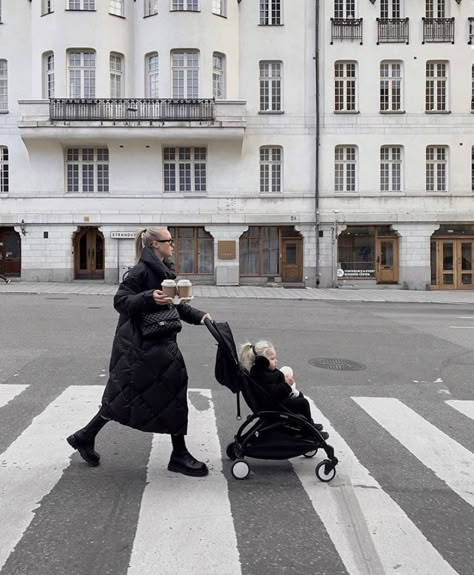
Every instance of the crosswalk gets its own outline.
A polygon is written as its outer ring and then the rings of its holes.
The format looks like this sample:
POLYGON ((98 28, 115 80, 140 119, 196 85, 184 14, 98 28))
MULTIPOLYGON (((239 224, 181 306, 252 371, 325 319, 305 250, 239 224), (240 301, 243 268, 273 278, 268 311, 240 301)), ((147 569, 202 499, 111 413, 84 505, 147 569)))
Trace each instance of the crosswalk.
MULTIPOLYGON (((265 553, 260 546, 263 538, 259 525, 265 524, 277 540, 285 520, 285 509, 281 510, 273 526, 274 513, 287 495, 292 506, 301 509, 301 522, 321 531, 308 533, 309 540, 322 544, 315 554, 326 554, 329 562, 320 570, 310 561, 306 570, 285 553, 294 548, 289 540, 287 550, 279 544, 272 548, 272 564, 267 573, 350 575, 472 575, 473 549, 466 549, 464 559, 456 560, 457 546, 452 549, 435 527, 418 519, 403 499, 376 479, 370 465, 351 446, 312 401, 313 418, 325 425, 339 461, 337 477, 327 485, 318 481, 313 469, 321 457, 292 459, 286 470, 284 461, 275 465, 249 461, 255 473, 246 482, 232 480, 224 454, 229 435, 219 422, 211 389, 189 389, 190 424, 188 444, 190 451, 207 461, 211 474, 204 478, 191 478, 168 472, 165 465, 170 451, 169 437, 153 435, 133 537, 126 542, 128 563, 118 571, 127 575, 237 575, 265 573, 251 564, 265 553), (273 504, 257 511, 259 496, 264 493, 273 504), (289 496, 282 481, 292 486, 289 496)), ((23 555, 18 556, 20 545, 27 548, 28 534, 36 529, 33 519, 41 513, 44 499, 54 495, 66 474, 76 468, 99 481, 102 466, 93 470, 86 467, 64 440, 67 435, 84 424, 100 401, 103 387, 93 385, 68 387, 30 422, 0 456, 0 575, 77 574, 70 566, 42 568, 22 567, 23 555)), ((380 439, 386 447, 385 457, 397 457, 397 448, 405 451, 449 491, 467 525, 474 530, 474 454, 398 398, 390 397, 363 397, 353 396, 354 410, 361 410, 380 430, 380 439)), ((474 401, 450 399, 445 402, 454 417, 462 417, 474 433, 474 401)), ((0 385, 0 409, 13 408, 21 394, 28 392, 28 385, 0 385)), ((108 531, 113 532, 115 517, 111 517, 108 531)))

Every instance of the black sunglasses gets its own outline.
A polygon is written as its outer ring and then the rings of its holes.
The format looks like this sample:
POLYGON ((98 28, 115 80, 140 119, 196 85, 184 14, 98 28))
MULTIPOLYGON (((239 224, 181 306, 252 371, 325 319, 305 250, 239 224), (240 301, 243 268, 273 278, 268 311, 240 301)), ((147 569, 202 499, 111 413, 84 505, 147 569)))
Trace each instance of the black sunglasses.
POLYGON ((172 245, 173 243, 174 245, 174 241, 171 237, 170 239, 159 240, 155 240, 159 243, 168 243, 172 245))

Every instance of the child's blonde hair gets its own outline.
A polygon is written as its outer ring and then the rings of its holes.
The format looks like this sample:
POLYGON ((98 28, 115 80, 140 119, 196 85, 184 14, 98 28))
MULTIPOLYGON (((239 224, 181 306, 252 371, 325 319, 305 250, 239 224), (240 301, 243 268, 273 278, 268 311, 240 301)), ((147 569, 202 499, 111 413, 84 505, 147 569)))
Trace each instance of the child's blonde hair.
POLYGON ((135 240, 135 263, 138 263, 142 255, 143 249, 146 247, 150 247, 153 241, 157 240, 161 240, 168 230, 166 227, 151 227, 140 230, 136 233, 135 240))
POLYGON ((252 342, 247 342, 241 345, 240 350, 239 357, 239 361, 241 366, 249 371, 254 364, 257 356, 263 356, 267 357, 267 355, 270 350, 274 351, 274 347, 272 343, 268 341, 264 340, 260 340, 255 344, 250 343, 252 342))

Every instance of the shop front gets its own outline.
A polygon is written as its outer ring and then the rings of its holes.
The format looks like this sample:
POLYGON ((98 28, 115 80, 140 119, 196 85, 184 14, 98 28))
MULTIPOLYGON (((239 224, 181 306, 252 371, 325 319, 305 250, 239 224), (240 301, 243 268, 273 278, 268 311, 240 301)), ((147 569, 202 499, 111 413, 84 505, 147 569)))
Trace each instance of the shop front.
POLYGON ((455 289, 474 290, 474 225, 441 225, 439 229, 431 236, 431 288, 444 290, 455 289))
POLYGON ((346 229, 338 236, 337 254, 338 268, 343 271, 343 280, 374 280, 378 284, 397 284, 399 279, 399 236, 390 226, 353 226, 347 225, 346 229))

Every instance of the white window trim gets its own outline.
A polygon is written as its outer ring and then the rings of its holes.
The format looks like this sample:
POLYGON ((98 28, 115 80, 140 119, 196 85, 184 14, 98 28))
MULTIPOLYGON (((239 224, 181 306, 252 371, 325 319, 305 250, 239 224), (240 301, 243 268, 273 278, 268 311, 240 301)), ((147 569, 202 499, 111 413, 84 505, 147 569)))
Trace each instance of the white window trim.
POLYGON ((283 25, 283 0, 259 0, 259 26, 279 26, 283 25), (274 10, 277 10, 278 15, 273 20, 273 14, 274 10))
POLYGON ((225 54, 218 52, 213 52, 213 62, 212 81, 213 85, 212 87, 213 97, 217 100, 224 100, 226 97, 226 58, 225 54), (222 94, 219 96, 216 91, 216 84, 215 80, 217 75, 220 75, 221 88, 222 94), (215 57, 220 59, 222 66, 221 70, 214 67, 214 59, 215 57))
POLYGON ((121 17, 125 17, 125 5, 124 0, 109 0, 109 14, 121 17))
POLYGON ((200 90, 200 54, 198 50, 175 50, 171 52, 171 84, 172 98, 193 99, 199 98, 200 90), (183 86, 184 90, 183 94, 175 94, 175 73, 180 71, 184 73, 184 79, 183 86), (197 70, 197 88, 196 93, 188 94, 188 75, 197 70), (180 54, 184 56, 185 63, 184 66, 175 66, 174 61, 174 57, 180 54), (197 66, 190 66, 187 64, 189 55, 197 55, 197 66))
POLYGON ((449 192, 449 153, 449 146, 445 145, 430 145, 426 147, 425 156, 425 187, 427 193, 434 193, 445 194, 449 192), (438 189, 437 170, 436 166, 444 163, 445 169, 445 189, 438 189), (433 149, 436 155, 438 149, 445 149, 445 160, 438 160, 435 156, 435 160, 428 160, 427 155, 429 149, 433 149), (434 165, 433 174, 433 189, 428 189, 428 165, 434 165))
POLYGON ((153 16, 158 14, 158 0, 144 0, 144 17, 148 17, 153 16))
POLYGON ((111 52, 109 56, 109 63, 110 85, 110 98, 124 98, 124 58, 123 54, 116 52, 111 52), (112 69, 112 60, 114 57, 119 63, 120 69, 112 69), (115 93, 114 95, 114 82, 117 82, 118 79, 119 92, 119 94, 115 93))
POLYGON ((0 107, 0 113, 9 113, 9 93, 8 70, 8 60, 4 59, 0 59, 0 66, 4 66, 4 74, 0 78, 0 83, 4 83, 4 92, 5 96, 4 101, 0 100, 0 107), (1 104, 4 103, 2 108, 1 104))
POLYGON ((381 95, 381 87, 382 81, 388 82, 389 88, 388 98, 389 107, 386 109, 382 109, 382 98, 380 94, 379 109, 381 113, 404 113, 404 69, 403 62, 399 60, 381 60, 379 68, 379 92, 381 95), (397 110, 393 108, 393 99, 392 95, 393 91, 393 83, 397 81, 398 79, 400 83, 400 106, 397 110), (400 65, 400 76, 398 77, 393 75, 393 67, 394 63, 400 65), (383 77, 381 71, 382 65, 388 65, 390 71, 388 76, 383 77))
POLYGON ((163 192, 166 194, 173 194, 177 193, 188 194, 207 194, 208 170, 208 149, 204 146, 165 146, 163 149, 163 192), (190 164, 190 189, 182 188, 180 176, 180 166, 190 164), (166 172, 165 165, 174 165, 175 169, 174 172, 175 182, 174 189, 166 189, 165 180, 166 172), (204 164, 204 189, 197 189, 196 182, 198 174, 196 170, 197 165, 201 165, 204 164), (180 149, 190 150, 190 159, 182 159, 179 157, 180 149), (165 150, 173 149, 175 154, 175 158, 171 160, 165 158, 165 150), (205 149, 205 159, 195 159, 195 151, 205 149))
POLYGON ((201 7, 200 4, 200 0, 198 0, 195 9, 194 4, 195 0, 170 0, 170 11, 176 11, 180 12, 184 11, 193 12, 200 12, 201 7))
POLYGON ((54 5, 53 0, 42 0, 41 9, 41 14, 42 16, 53 13, 54 9, 54 5))
POLYGON ((283 168, 284 164, 283 147, 279 146, 266 145, 259 148, 259 186, 260 194, 281 194, 283 191, 283 168), (264 187, 262 180, 262 176, 265 176, 263 167, 268 165, 268 190, 263 189, 264 187), (273 150, 278 150, 280 154, 280 157, 279 161, 273 160, 273 150), (274 177, 273 166, 279 166, 279 178, 274 177), (269 160, 262 159, 262 152, 269 150, 269 160), (274 185, 276 185, 280 188, 277 190, 273 190, 274 185))
POLYGON ((43 54, 42 62, 43 68, 43 98, 48 99, 55 97, 55 57, 54 52, 48 51, 43 54), (53 65, 51 71, 49 68, 49 59, 52 58, 52 63, 53 65), (51 84, 52 88, 50 93, 50 79, 52 78, 51 84))
POLYGON ((425 67, 425 113, 432 114, 441 113, 441 114, 450 112, 450 97, 449 99, 450 84, 449 80, 450 72, 449 62, 445 60, 427 60, 425 67), (438 75, 428 77, 428 65, 433 65, 435 68, 435 73, 439 65, 444 65, 446 73, 444 77, 436 76, 438 75), (444 97, 445 95, 445 105, 444 109, 439 109, 440 101, 438 94, 437 84, 443 81, 445 82, 444 97), (428 105, 427 90, 429 81, 433 83, 433 102, 434 108, 429 110, 428 105))
POLYGON ((383 194, 404 194, 404 147, 401 145, 395 144, 381 145, 380 152, 380 192, 383 194), (382 189, 382 164, 387 164, 389 168, 389 189, 385 190, 382 189), (393 168, 396 164, 400 166, 400 190, 393 190, 394 173, 393 168), (400 160, 394 160, 393 158, 393 148, 400 148, 400 160), (386 149, 390 150, 388 159, 382 159, 382 150, 386 149))
POLYGON ((449 18, 449 0, 425 0, 425 18, 449 18), (438 15, 441 11, 443 15, 438 15))
POLYGON ((358 77, 359 69, 357 61, 343 60, 337 60, 334 64, 334 109, 335 113, 343 113, 354 114, 359 112, 359 94, 358 77), (336 82, 342 82, 343 86, 343 105, 342 109, 336 109, 337 104, 336 91, 336 82), (350 82, 354 82, 354 108, 349 109, 348 104, 349 103, 348 86, 350 82), (347 68, 349 64, 354 66, 355 74, 353 78, 347 75, 347 68), (341 65, 343 66, 343 75, 340 77, 336 77, 336 66, 341 65))
POLYGON ((10 182, 9 159, 9 150, 7 146, 2 145, 0 148, 0 194, 8 194, 10 190, 10 182), (6 159, 4 159, 4 151, 6 151, 6 159))
POLYGON ((349 19, 357 17, 357 4, 356 0, 335 0, 334 5, 334 18, 339 19, 349 19), (339 9, 338 4, 341 4, 339 9))
POLYGON ((159 84, 160 64, 160 60, 158 52, 152 52, 145 55, 145 96, 148 98, 159 98, 159 84), (151 59, 156 57, 157 61, 157 66, 156 71, 150 72, 150 63, 151 59), (156 93, 153 93, 153 86, 155 82, 150 81, 156 76, 156 93))
POLYGON ((219 16, 223 17, 227 17, 227 0, 212 0, 212 13, 219 16))
POLYGON ((110 159, 108 147, 96 147, 92 148, 88 147, 69 147, 65 149, 65 183, 66 193, 70 194, 97 193, 109 193, 110 189, 110 159), (93 190, 83 190, 83 166, 93 166, 93 190), (73 165, 78 166, 78 190, 69 190, 69 178, 68 180, 69 172, 68 167, 73 165), (99 191, 99 166, 107 166, 106 174, 107 173, 105 189, 99 191), (83 160, 83 150, 93 150, 93 160, 83 160), (68 154, 70 150, 78 150, 78 160, 69 160, 68 154), (98 160, 98 150, 107 150, 107 160, 98 160))
POLYGON ((336 145, 334 151, 334 190, 336 195, 343 194, 359 194, 359 153, 358 146, 350 144, 342 144, 340 145, 336 145), (354 190, 347 189, 347 165, 354 163, 354 190), (343 165, 343 190, 336 190, 336 165, 343 165), (355 149, 354 160, 347 160, 347 152, 349 148, 355 149), (344 150, 344 156, 343 160, 336 160, 336 152, 339 148, 344 150))
POLYGON ((68 6, 67 10, 72 11, 96 11, 96 0, 68 0, 68 6), (76 7, 76 3, 80 3, 78 7, 76 7))
POLYGON ((279 60, 263 60, 259 62, 259 114, 280 114, 284 112, 284 103, 283 80, 284 75, 283 66, 283 62, 279 60), (265 76, 261 73, 264 65, 271 67, 274 63, 279 65, 279 76, 265 76), (262 82, 268 83, 268 108, 264 109, 262 106, 262 82), (274 105, 272 96, 273 92, 273 83, 279 84, 279 91, 280 95, 279 100, 279 107, 273 107, 274 105))
POLYGON ((97 64, 95 51, 71 49, 67 51, 67 70, 68 92, 68 97, 81 98, 95 98, 96 96, 97 64), (78 96, 71 94, 71 70, 80 70, 80 90, 81 94, 78 96), (94 87, 93 94, 85 95, 85 87, 84 72, 87 70, 94 70, 94 87), (81 66, 71 66, 70 59, 71 54, 81 54, 81 66), (84 66, 83 62, 85 54, 94 54, 94 66, 84 66))

